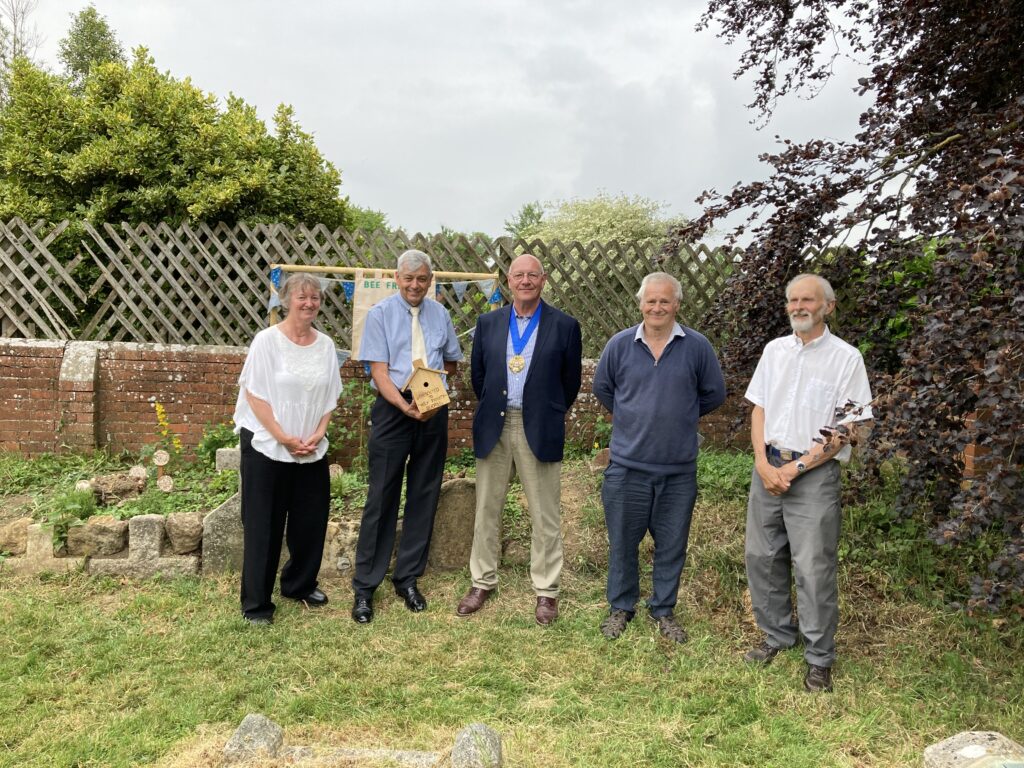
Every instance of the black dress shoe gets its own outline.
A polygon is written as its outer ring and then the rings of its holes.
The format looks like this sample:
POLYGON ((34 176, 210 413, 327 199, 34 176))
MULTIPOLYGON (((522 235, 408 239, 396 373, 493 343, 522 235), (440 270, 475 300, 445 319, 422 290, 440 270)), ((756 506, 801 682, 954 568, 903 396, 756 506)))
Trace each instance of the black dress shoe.
POLYGON ((407 608, 414 612, 420 612, 426 610, 427 606, 426 600, 415 585, 405 588, 396 588, 396 594, 403 599, 407 608))
POLYGON ((312 608, 325 606, 328 602, 328 596, 318 588, 307 595, 303 597, 297 597, 289 598, 303 603, 312 608))
POLYGON ((366 624, 372 621, 374 613, 372 600, 368 598, 356 597, 354 603, 351 614, 352 617, 357 623, 366 624))

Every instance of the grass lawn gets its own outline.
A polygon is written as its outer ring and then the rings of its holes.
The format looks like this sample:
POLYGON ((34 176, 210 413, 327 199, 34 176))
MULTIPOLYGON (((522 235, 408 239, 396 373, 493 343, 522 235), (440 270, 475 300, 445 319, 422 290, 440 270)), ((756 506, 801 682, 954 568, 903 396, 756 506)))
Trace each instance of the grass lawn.
MULTIPOLYGON (((428 574, 420 583, 431 605, 424 614, 411 614, 391 591, 379 590, 375 622, 359 627, 349 619, 350 590, 344 578, 322 584, 332 603, 314 611, 283 599, 272 628, 250 628, 239 618, 235 578, 134 582, 84 576, 15 577, 0 570, 0 766, 217 766, 220 747, 247 712, 261 712, 285 727, 287 744, 446 750, 466 723, 482 721, 502 733, 507 766, 918 766, 924 746, 965 729, 996 730, 1024 740, 1024 631, 1017 625, 977 620, 912 598, 889 569, 872 570, 851 557, 844 561, 841 578, 842 612, 834 695, 806 695, 801 685, 804 666, 799 649, 782 653, 768 669, 749 668, 739 657, 759 636, 744 606, 742 472, 750 472, 747 460, 712 466, 695 518, 678 611, 692 637, 685 647, 669 644, 641 612, 618 641, 607 642, 596 629, 606 611, 603 596, 606 555, 597 481, 580 461, 565 464, 566 569, 560 619, 548 629, 535 625, 528 573, 524 567, 504 568, 498 596, 473 618, 459 619, 453 607, 469 585, 468 572, 428 574)), ((528 535, 517 503, 508 509, 512 536, 528 535)))

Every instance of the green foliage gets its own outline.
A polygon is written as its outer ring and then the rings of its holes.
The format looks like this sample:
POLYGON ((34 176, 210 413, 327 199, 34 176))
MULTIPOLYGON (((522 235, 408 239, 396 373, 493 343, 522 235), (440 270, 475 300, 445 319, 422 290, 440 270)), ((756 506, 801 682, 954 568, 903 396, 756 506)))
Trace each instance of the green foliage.
POLYGON ((64 66, 66 74, 76 91, 82 90, 86 77, 93 66, 110 62, 125 62, 125 56, 121 45, 106 19, 98 13, 94 5, 91 4, 72 17, 72 23, 65 38, 60 41, 58 47, 58 58, 64 66))
POLYGON ((750 453, 701 449, 698 454, 698 488, 702 499, 717 501, 745 501, 748 495, 753 468, 753 458, 750 453))
POLYGON ((37 517, 43 525, 52 529, 53 543, 59 546, 66 544, 69 528, 80 525, 87 519, 95 514, 97 510, 95 495, 91 490, 72 490, 59 493, 45 501, 37 511, 37 517))
POLYGON ((592 198, 584 199, 580 198, 544 203, 543 213, 538 213, 535 202, 522 207, 515 218, 506 223, 506 230, 511 225, 519 229, 519 236, 525 239, 539 239, 547 243, 556 239, 565 243, 576 241, 586 244, 592 241, 605 242, 616 240, 624 244, 636 241, 641 245, 660 245, 664 240, 670 226, 675 227, 682 225, 682 219, 663 218, 664 204, 638 195, 630 196, 623 194, 614 196, 602 191, 592 198))
POLYGON ((204 430, 203 435, 196 447, 195 451, 197 459, 207 467, 215 466, 217 449, 238 445, 238 437, 234 431, 234 424, 230 420, 214 425, 207 425, 204 430))
POLYGON ((525 203, 514 216, 504 222, 505 231, 512 237, 527 239, 542 223, 544 212, 544 208, 539 201, 525 203))
POLYGON ((12 217, 84 220, 94 223, 156 221, 280 221, 288 223, 322 223, 331 228, 347 225, 346 202, 337 195, 341 175, 317 150, 310 135, 300 129, 289 106, 281 105, 274 116, 275 131, 271 135, 252 107, 236 96, 229 96, 222 110, 214 96, 158 70, 145 49, 138 48, 131 64, 113 61, 91 67, 79 94, 67 82, 19 59, 11 72, 10 98, 0 111, 0 163, 5 171, 0 181, 0 220, 12 217))
POLYGON ((597 417, 594 428, 594 450, 600 450, 609 447, 612 431, 612 423, 609 417, 602 414, 597 417))
POLYGON ((208 466, 196 463, 181 466, 173 475, 174 486, 171 492, 160 491, 151 481, 141 495, 124 501, 108 511, 121 520, 144 514, 158 514, 165 515, 184 512, 208 512, 219 506, 238 490, 238 472, 216 472, 211 474, 208 466))
POLYGON ((389 227, 386 214, 382 211, 366 208, 349 203, 348 212, 351 230, 367 233, 372 233, 380 231, 388 231, 389 227))
POLYGON ((83 455, 75 454, 44 454, 30 459, 13 452, 0 452, 0 496, 24 493, 34 493, 51 488, 72 485, 79 480, 86 479, 104 471, 112 471, 120 465, 104 452, 97 452, 83 455))
POLYGON ((348 517, 354 517, 359 515, 366 500, 368 485, 365 473, 353 471, 347 471, 331 477, 331 510, 332 514, 348 517))

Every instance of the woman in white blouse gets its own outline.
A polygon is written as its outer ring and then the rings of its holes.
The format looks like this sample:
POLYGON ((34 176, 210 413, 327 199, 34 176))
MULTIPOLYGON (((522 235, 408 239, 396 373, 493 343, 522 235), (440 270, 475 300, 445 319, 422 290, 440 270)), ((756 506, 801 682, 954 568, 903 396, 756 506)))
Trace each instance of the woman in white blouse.
POLYGON ((241 504, 244 533, 244 548, 241 587, 241 614, 251 625, 271 624, 275 606, 271 599, 282 547, 282 539, 286 534, 290 558, 281 571, 281 595, 317 608, 327 603, 327 596, 318 588, 317 581, 327 527, 330 493, 326 430, 342 388, 334 341, 312 327, 322 300, 319 280, 307 273, 291 273, 279 290, 284 320, 258 333, 252 342, 240 378, 234 420, 241 446, 241 504))

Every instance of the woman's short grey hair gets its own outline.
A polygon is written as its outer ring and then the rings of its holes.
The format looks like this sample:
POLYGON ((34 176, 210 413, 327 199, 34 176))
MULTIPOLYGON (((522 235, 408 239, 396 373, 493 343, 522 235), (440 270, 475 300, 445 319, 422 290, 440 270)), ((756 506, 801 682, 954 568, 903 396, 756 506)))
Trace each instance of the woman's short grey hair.
POLYGON ((657 282, 669 283, 673 288, 674 295, 676 303, 681 303, 682 299, 682 288, 680 282, 673 276, 665 272, 654 272, 645 276, 636 295, 638 302, 642 303, 644 299, 644 295, 647 288, 650 283, 657 282))
POLYGON ((833 304, 836 300, 834 291, 828 280, 821 276, 811 273, 803 273, 795 277, 787 283, 785 290, 785 296, 788 302, 791 287, 796 283, 807 278, 812 278, 818 283, 822 290, 825 301, 833 304))
POLYGON ((402 253, 398 258, 396 272, 402 272, 407 273, 414 272, 424 266, 428 268, 428 272, 432 274, 432 263, 429 255, 419 250, 411 249, 402 253))
POLYGON ((278 293, 281 304, 280 310, 282 315, 286 315, 288 310, 291 296, 295 291, 299 291, 304 288, 311 288, 315 290, 318 295, 322 295, 320 279, 310 273, 300 272, 289 272, 286 276, 279 289, 278 293))

